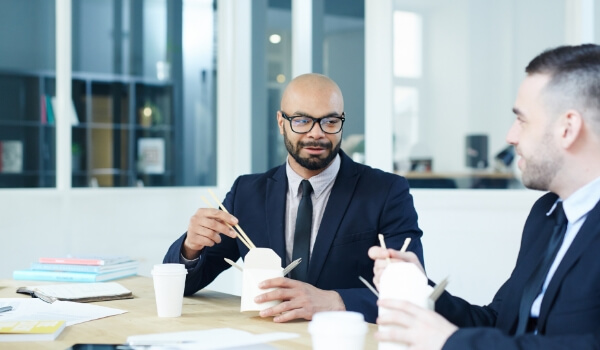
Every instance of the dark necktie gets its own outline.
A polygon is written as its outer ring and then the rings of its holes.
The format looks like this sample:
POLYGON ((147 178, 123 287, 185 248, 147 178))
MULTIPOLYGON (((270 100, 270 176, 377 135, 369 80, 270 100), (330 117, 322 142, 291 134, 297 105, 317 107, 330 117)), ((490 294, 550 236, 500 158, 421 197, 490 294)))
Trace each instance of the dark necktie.
POLYGON ((538 265, 536 270, 525 286, 519 309, 519 317, 516 335, 522 335, 531 330, 526 329, 529 319, 532 305, 539 294, 551 266, 562 243, 568 222, 561 202, 557 203, 555 210, 554 210, 556 221, 545 256, 538 265))
POLYGON ((312 220, 312 214, 313 210, 311 198, 312 186, 308 180, 304 180, 301 182, 302 188, 302 198, 299 204, 298 209, 294 237, 294 241, 292 257, 292 261, 302 257, 302 262, 292 271, 291 276, 294 279, 305 282, 307 281, 309 261, 312 220))

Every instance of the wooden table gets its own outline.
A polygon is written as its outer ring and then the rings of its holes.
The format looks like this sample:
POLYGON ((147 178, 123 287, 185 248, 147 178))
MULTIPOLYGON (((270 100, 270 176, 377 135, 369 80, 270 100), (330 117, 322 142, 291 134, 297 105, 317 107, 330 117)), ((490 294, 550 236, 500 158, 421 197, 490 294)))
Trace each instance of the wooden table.
MULTIPOLYGON (((308 321, 296 321, 285 323, 274 323, 271 318, 264 318, 240 313, 240 297, 211 291, 202 291, 191 297, 184 297, 182 316, 177 318, 159 318, 157 314, 151 278, 137 276, 116 281, 133 292, 134 298, 130 299, 99 302, 94 304, 129 311, 123 314, 66 327, 55 341, 0 343, 1 349, 66 349, 76 343, 92 343, 115 344, 125 343, 127 337, 131 335, 208 329, 215 328, 234 328, 256 334, 274 332, 290 332, 300 334, 300 338, 274 342, 270 344, 279 349, 311 349, 311 339, 307 329, 308 321)), ((7 280, 0 280, 0 298, 29 297, 15 292, 18 287, 49 283, 7 280)), ((378 327, 370 323, 366 340, 365 349, 377 349, 377 343, 372 336, 378 327)))

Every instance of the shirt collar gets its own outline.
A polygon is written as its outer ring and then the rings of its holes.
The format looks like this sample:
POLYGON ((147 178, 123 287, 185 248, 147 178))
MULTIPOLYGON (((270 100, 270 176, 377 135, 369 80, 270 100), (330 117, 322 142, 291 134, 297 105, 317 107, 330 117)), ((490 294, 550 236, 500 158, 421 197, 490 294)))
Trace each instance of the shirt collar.
MULTIPOLYGON (((573 223, 577 221, 591 211, 600 200, 600 177, 599 177, 576 191, 573 194, 563 201, 563 206, 568 222, 573 223)), ((546 215, 551 215, 560 199, 559 198, 546 215)))
MULTIPOLYGON (((312 186, 314 194, 317 199, 324 193, 329 184, 335 180, 339 171, 341 163, 341 156, 338 154, 327 168, 322 172, 308 179, 312 186)), ((288 181, 289 190, 295 195, 300 195, 300 184, 303 178, 292 169, 289 163, 289 155, 286 161, 286 173, 288 181)))

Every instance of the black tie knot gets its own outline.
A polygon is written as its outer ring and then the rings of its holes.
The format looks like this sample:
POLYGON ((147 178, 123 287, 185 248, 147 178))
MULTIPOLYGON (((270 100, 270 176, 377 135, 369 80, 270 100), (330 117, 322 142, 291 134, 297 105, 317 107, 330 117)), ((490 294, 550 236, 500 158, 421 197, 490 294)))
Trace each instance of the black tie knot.
POLYGON ((311 194, 312 190, 313 190, 311 185, 310 181, 306 180, 302 180, 301 184, 302 188, 302 197, 304 197, 311 194))
POLYGON ((567 218, 565 212, 564 213, 563 202, 559 201, 556 205, 554 212, 555 213, 556 225, 558 226, 562 226, 567 222, 567 218))

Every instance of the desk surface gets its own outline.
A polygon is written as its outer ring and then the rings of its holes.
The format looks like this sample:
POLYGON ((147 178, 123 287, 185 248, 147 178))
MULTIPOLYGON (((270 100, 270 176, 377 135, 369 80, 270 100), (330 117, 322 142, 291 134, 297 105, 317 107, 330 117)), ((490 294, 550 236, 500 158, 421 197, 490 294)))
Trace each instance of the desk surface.
MULTIPOLYGON (((308 321, 297 321, 279 324, 273 322, 271 318, 264 318, 239 313, 240 297, 209 291, 202 291, 191 297, 184 298, 182 316, 177 318, 157 318, 152 281, 147 277, 133 277, 116 281, 132 291, 135 299, 116 300, 94 303, 98 305, 116 308, 129 311, 123 314, 74 325, 66 328, 55 341, 37 342, 0 343, 2 348, 19 349, 66 349, 76 343, 94 343, 115 344, 124 343, 129 335, 220 328, 234 328, 257 334, 273 332, 289 332, 301 334, 299 338, 270 343, 278 349, 311 349, 311 340, 307 330, 308 321)), ((15 292, 17 287, 28 285, 45 284, 42 282, 0 280, 0 298, 28 297, 15 292)), ((377 349, 377 344, 373 337, 377 325, 369 324, 369 332, 366 339, 365 349, 377 349)))

